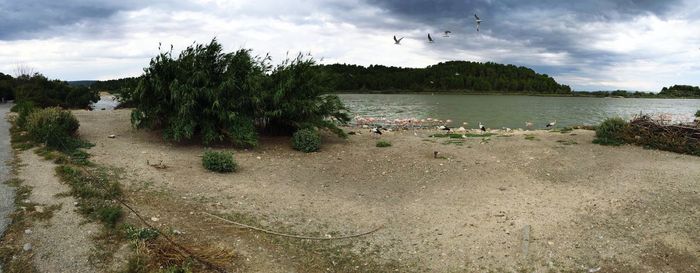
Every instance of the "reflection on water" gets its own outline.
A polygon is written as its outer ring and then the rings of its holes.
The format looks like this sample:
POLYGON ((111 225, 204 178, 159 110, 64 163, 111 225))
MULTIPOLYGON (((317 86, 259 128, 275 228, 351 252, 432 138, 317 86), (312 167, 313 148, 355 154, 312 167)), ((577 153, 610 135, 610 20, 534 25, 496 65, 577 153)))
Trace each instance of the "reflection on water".
POLYGON ((113 110, 117 107, 119 103, 114 95, 102 95, 101 97, 100 95, 100 100, 90 105, 93 110, 113 110))
POLYGON ((509 96, 479 95, 434 95, 412 94, 342 94, 338 95, 355 116, 396 119, 409 118, 427 118, 452 119, 456 125, 467 121, 472 129, 480 122, 492 128, 508 127, 513 128, 523 128, 526 121, 532 121, 536 127, 542 127, 549 122, 557 119, 558 126, 583 125, 591 125, 596 124, 608 117, 619 116, 627 119, 641 112, 647 114, 670 114, 675 121, 692 121, 694 113, 700 109, 700 99, 644 99, 622 98, 585 98, 563 97, 509 96))

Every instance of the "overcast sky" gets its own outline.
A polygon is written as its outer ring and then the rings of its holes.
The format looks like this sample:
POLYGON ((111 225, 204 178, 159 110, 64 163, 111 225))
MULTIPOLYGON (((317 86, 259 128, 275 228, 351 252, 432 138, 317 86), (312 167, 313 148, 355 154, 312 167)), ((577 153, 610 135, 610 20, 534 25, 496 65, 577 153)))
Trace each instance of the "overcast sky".
POLYGON ((288 53, 309 52, 324 63, 380 64, 398 66, 421 67, 449 60, 489 61, 530 67, 578 90, 602 90, 621 89, 659 91, 661 87, 676 84, 700 85, 700 0, 601 0, 579 1, 549 0, 529 1, 525 0, 431 1, 409 0, 245 0, 113 0, 0 0, 0 72, 11 73, 19 65, 28 65, 51 78, 67 80, 108 79, 140 75, 150 58, 157 54, 159 42, 179 50, 195 42, 206 43, 216 36, 229 51, 249 47, 258 55, 270 53, 277 62, 288 53), (475 27, 474 12, 484 20, 478 33, 475 27), (392 35, 404 37, 401 47, 393 44, 392 35), (432 33, 436 43, 427 43, 426 33, 432 33), (441 33, 446 30, 453 32, 450 38, 443 38, 441 33))

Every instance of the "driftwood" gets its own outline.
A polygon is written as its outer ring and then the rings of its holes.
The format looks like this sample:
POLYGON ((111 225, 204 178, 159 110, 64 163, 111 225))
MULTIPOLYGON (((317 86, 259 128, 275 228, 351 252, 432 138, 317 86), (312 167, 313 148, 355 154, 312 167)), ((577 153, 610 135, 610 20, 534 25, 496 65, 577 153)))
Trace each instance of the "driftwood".
POLYGON ((240 223, 206 212, 201 212, 204 214, 209 216, 231 224, 245 228, 258 231, 269 234, 278 236, 298 239, 317 240, 333 240, 346 239, 364 236, 368 235, 377 231, 383 228, 383 225, 376 228, 366 232, 352 235, 336 237, 314 237, 286 234, 272 231, 248 225, 240 223))

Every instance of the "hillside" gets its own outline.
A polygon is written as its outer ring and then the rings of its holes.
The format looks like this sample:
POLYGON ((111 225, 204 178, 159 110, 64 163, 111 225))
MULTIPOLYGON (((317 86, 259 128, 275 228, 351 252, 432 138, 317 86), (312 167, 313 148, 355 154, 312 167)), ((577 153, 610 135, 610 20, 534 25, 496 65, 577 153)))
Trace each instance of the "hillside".
POLYGON ((552 78, 545 74, 539 74, 529 68, 512 65, 506 65, 489 62, 485 63, 462 61, 450 61, 422 68, 412 68, 390 67, 379 65, 373 65, 366 67, 355 65, 339 64, 325 65, 320 67, 332 75, 335 81, 337 91, 367 92, 372 91, 407 91, 414 92, 469 91, 481 92, 570 94, 571 90, 569 86, 559 84, 552 78))

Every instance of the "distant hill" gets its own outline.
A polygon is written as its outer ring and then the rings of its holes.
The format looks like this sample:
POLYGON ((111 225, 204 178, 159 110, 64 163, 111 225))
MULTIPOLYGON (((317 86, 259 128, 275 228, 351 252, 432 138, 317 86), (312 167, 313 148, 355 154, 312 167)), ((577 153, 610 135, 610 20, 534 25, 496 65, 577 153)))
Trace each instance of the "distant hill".
POLYGON ((669 87, 664 87, 659 94, 659 96, 672 97, 700 97, 700 87, 696 86, 684 85, 674 85, 669 87))
POLYGON ((80 86, 88 87, 92 85, 93 83, 98 82, 95 80, 81 80, 77 81, 67 81, 67 82, 70 86, 77 87, 82 87, 80 86))
POLYGON ((369 92, 378 91, 399 92, 403 91, 412 92, 471 92, 490 93, 571 94, 571 87, 557 83, 554 79, 545 74, 538 74, 530 68, 499 64, 491 62, 484 63, 463 61, 450 61, 422 68, 389 67, 380 65, 363 66, 343 64, 321 65, 320 68, 331 74, 335 82, 335 91, 369 92))

